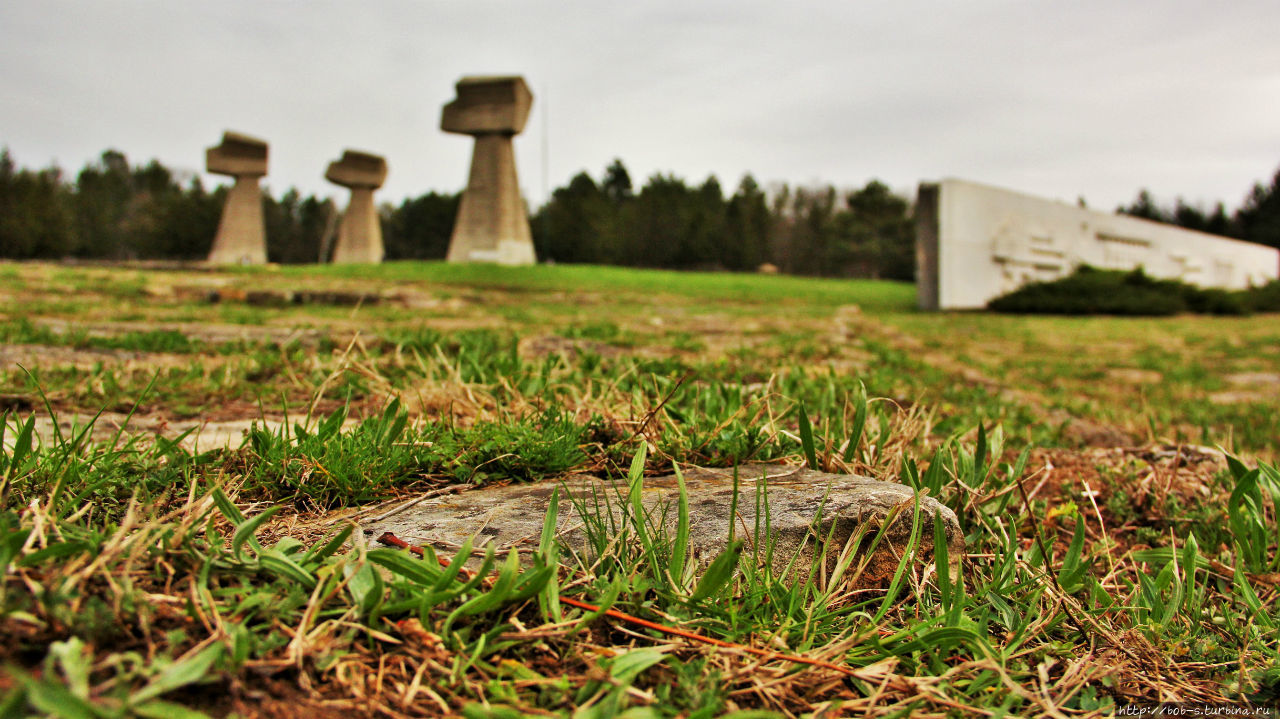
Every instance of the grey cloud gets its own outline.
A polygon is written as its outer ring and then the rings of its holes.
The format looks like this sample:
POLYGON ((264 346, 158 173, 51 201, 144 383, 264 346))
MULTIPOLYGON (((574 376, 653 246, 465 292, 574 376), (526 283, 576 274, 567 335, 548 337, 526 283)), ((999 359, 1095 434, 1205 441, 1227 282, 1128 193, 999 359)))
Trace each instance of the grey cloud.
POLYGON ((1280 6, 1273 2, 1022 2, 995 0, 962 3, 690 2, 380 2, 356 6, 338 2, 97 3, 17 1, 0 6, 0 127, 19 162, 39 165, 55 158, 72 171, 110 145, 126 151, 136 162, 155 157, 172 166, 200 170, 203 150, 227 127, 257 134, 272 142, 271 188, 337 194, 321 177, 323 166, 347 145, 383 153, 392 167, 382 200, 461 187, 466 175, 467 142, 438 132, 439 111, 460 75, 484 72, 523 72, 540 101, 516 150, 526 191, 540 201, 544 173, 553 187, 584 168, 595 175, 616 155, 640 178, 664 170, 697 181, 714 172, 727 188, 748 170, 762 182, 824 180, 848 187, 878 176, 896 187, 912 187, 919 179, 955 175, 1067 200, 1083 194, 1101 208, 1127 201, 1144 185, 1170 200, 1174 194, 1237 203, 1252 181, 1269 177, 1280 160, 1280 49, 1269 35, 1280 23, 1280 6), (542 134, 550 141, 550 166, 542 168, 542 134))

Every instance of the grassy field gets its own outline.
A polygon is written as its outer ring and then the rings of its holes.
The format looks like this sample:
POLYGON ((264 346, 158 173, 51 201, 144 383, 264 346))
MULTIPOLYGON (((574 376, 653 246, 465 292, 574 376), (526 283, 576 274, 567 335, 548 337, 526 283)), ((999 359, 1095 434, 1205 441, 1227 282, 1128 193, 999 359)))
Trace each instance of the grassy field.
POLYGON ((1280 497, 1280 326, 1274 318, 1053 318, 914 313, 914 289, 905 284, 567 266, 516 268, 394 263, 373 267, 250 268, 222 271, 0 264, 0 406, 5 410, 0 479, 0 714, 67 716, 543 716, 1090 715, 1135 702, 1280 700, 1277 501, 1280 497), (589 562, 565 554, 547 535, 529 567, 494 563, 472 577, 450 556, 418 558, 354 532, 352 522, 425 492, 587 473, 636 481, 686 465, 730 467, 745 462, 780 462, 903 482, 940 499, 957 513, 969 539, 959 576, 937 571, 909 545, 892 583, 780 578, 727 554, 719 569, 695 577, 679 537, 655 536, 638 520, 589 562), (602 613, 610 608, 736 646, 689 642, 602 613), (824 667, 746 652, 742 646, 826 662, 824 667))

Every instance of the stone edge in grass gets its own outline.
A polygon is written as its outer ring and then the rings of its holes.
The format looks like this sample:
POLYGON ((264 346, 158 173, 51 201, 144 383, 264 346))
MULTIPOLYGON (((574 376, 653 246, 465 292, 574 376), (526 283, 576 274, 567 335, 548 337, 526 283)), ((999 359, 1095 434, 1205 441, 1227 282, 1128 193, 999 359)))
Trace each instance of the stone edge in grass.
MULTIPOLYGON (((837 475, 778 465, 752 465, 739 468, 736 537, 747 541, 743 551, 757 563, 770 562, 777 577, 793 560, 797 578, 806 576, 813 563, 815 543, 822 546, 826 573, 834 570, 842 550, 863 524, 869 524, 860 546, 866 547, 891 513, 894 518, 856 583, 861 586, 883 585, 892 577, 910 540, 915 494, 908 486, 855 475, 837 475), (767 495, 768 513, 761 513, 757 538, 757 509, 767 495)), ((614 537, 629 497, 626 481, 608 481, 584 475, 574 475, 555 481, 487 487, 427 499, 387 516, 368 521, 362 528, 371 542, 387 531, 411 544, 432 546, 446 558, 470 537, 480 555, 490 543, 501 555, 513 549, 523 553, 536 551, 553 489, 561 487, 556 533, 565 550, 592 555, 583 509, 603 525, 608 540, 614 537)), ((733 469, 691 468, 684 471, 689 509, 689 544, 694 562, 703 567, 727 546, 734 490, 733 469)), ((954 512, 931 497, 920 496, 919 559, 924 562, 932 558, 934 516, 941 518, 953 564, 964 552, 963 534, 954 512)), ((644 478, 641 502, 656 524, 663 524, 668 540, 676 535, 678 491, 675 475, 644 478)))

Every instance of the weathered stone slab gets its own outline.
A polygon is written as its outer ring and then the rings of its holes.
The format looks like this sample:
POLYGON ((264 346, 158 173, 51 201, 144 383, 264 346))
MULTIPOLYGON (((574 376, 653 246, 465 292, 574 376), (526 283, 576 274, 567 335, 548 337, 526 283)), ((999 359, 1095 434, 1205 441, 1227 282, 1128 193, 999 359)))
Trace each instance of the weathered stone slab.
MULTIPOLYGON (((780 574, 794 555, 801 576, 811 567, 816 545, 821 546, 827 572, 834 569, 839 554, 862 524, 870 525, 863 546, 892 513, 895 517, 858 583, 864 585, 881 583, 893 575, 910 536, 915 493, 906 486, 853 475, 836 475, 777 465, 754 465, 740 468, 736 536, 748 541, 747 551, 758 549, 762 562, 769 542, 773 543, 773 569, 780 574), (768 525, 768 536, 756 537, 757 487, 766 487, 768 512, 759 521, 761 534, 768 525)), ((372 540, 387 531, 412 544, 434 546, 446 556, 470 537, 481 553, 489 543, 498 551, 530 551, 536 549, 553 489, 562 487, 557 523, 561 545, 580 553, 590 553, 582 516, 571 497, 587 504, 600 517, 611 516, 615 525, 621 519, 627 491, 626 482, 614 482, 578 475, 562 481, 483 488, 447 496, 434 497, 385 518, 367 522, 365 532, 372 540)), ((696 562, 706 565, 727 545, 733 493, 733 470, 692 468, 685 473, 690 516, 690 546, 696 562)), ((932 557, 933 516, 941 516, 953 558, 963 551, 963 535, 954 513, 931 497, 920 497, 922 559, 932 557)), ((643 500, 646 510, 674 536, 678 492, 674 476, 645 478, 643 500)))

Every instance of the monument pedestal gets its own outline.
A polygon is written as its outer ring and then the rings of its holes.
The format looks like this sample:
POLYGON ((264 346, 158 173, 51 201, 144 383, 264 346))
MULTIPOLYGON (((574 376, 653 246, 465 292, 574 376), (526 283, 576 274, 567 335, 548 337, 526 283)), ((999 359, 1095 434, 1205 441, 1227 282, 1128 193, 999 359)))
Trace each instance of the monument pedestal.
POLYGON ((263 264, 267 262, 264 229, 264 216, 258 176, 237 176, 234 184, 228 193, 217 233, 207 261, 216 264, 263 264))
POLYGON ((462 197, 447 257, 448 262, 493 262, 510 265, 536 264, 531 232, 524 205, 520 196, 511 137, 499 134, 482 134, 476 136, 467 189, 462 197))

